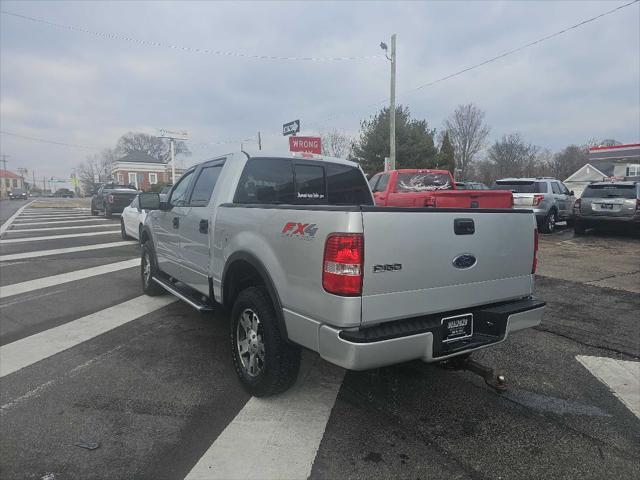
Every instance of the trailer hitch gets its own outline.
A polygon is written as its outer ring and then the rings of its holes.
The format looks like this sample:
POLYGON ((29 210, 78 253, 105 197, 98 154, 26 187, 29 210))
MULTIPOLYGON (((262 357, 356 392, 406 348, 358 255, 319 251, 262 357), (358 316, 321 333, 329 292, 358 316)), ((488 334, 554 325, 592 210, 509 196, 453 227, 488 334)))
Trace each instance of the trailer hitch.
POLYGON ((455 357, 443 363, 445 367, 455 370, 466 370, 476 374, 482 377, 487 385, 495 390, 499 393, 506 391, 507 387, 505 374, 493 368, 475 361, 468 356, 464 356, 460 357, 455 357))

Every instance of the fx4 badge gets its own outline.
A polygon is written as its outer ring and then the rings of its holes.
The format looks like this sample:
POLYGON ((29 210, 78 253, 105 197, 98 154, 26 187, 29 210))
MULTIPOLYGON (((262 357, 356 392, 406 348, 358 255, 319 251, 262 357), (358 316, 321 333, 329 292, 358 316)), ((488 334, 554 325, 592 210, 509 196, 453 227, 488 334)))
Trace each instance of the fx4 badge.
POLYGON ((319 227, 315 223, 309 224, 293 222, 287 222, 284 226, 280 235, 292 238, 298 238, 306 240, 314 240, 319 227))
POLYGON ((373 273, 378 273, 389 272, 400 271, 402 268, 402 264, 396 263, 394 264, 378 264, 373 266, 373 273))

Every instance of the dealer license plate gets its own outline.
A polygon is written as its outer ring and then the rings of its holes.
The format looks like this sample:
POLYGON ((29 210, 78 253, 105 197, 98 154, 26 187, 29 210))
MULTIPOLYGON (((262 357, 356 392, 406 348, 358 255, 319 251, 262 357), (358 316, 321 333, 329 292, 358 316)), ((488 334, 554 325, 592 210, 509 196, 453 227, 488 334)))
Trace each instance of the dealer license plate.
POLYGON ((466 338, 471 337, 473 333, 473 314, 469 313, 450 317, 443 318, 441 322, 443 331, 442 334, 443 335, 442 340, 444 343, 451 342, 466 338))

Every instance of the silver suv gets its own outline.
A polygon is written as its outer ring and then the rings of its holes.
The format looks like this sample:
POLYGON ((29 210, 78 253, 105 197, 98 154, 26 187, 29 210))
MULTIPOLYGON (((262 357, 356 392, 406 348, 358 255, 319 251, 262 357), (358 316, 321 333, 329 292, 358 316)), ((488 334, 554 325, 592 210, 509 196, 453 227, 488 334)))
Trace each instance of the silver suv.
POLYGON ((630 230, 637 234, 640 230, 640 182, 628 181, 619 182, 598 182, 588 185, 584 191, 581 198, 576 201, 574 208, 575 223, 574 227, 575 233, 579 235, 584 234, 587 228, 614 225, 628 225, 630 230))
POLYGON ((567 221, 568 226, 573 223, 573 208, 575 201, 574 192, 569 190, 560 180, 547 177, 539 177, 535 178, 508 178, 497 180, 492 189, 507 190, 512 190, 515 208, 522 207, 532 208, 535 214, 539 230, 544 233, 552 233, 555 229, 557 221, 567 221))

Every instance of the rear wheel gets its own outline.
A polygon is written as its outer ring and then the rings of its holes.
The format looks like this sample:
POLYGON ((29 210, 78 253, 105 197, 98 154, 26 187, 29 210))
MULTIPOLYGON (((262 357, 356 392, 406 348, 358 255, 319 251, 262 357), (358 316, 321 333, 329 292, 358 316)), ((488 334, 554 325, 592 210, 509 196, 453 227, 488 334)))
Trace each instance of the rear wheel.
POLYGON ((92 202, 91 204, 91 215, 93 216, 97 216, 98 214, 98 212, 95 208, 94 210, 94 206, 92 202))
POLYGON ((107 218, 112 218, 112 212, 111 207, 105 204, 104 207, 104 216, 107 218))
POLYGON ((232 309, 230 339, 234 368, 245 390, 257 397, 268 396, 283 392, 292 386, 297 377, 300 364, 300 348, 287 342, 279 330, 273 305, 264 287, 250 287, 239 293, 232 309))
POLYGON ((162 294, 166 291, 152 279, 158 274, 157 263, 151 242, 148 240, 142 245, 141 256, 141 279, 144 293, 150 296, 157 296, 162 294))
POLYGON ((550 234, 554 232, 557 220, 557 214, 555 210, 551 210, 544 220, 541 226, 541 232, 544 233, 550 234))
POLYGON ((574 234, 577 235, 584 235, 586 231, 585 225, 583 223, 579 222, 576 221, 574 224, 574 234))

